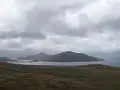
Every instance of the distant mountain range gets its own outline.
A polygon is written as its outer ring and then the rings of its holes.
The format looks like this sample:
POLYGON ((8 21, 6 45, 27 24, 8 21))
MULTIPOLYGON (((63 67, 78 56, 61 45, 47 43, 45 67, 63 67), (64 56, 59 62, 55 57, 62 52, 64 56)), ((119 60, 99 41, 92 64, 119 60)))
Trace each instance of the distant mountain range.
POLYGON ((48 55, 44 53, 40 53, 36 55, 33 55, 25 57, 20 57, 19 60, 22 60, 20 59, 24 60, 28 60, 41 61, 57 62, 77 62, 92 61, 103 61, 103 59, 100 59, 96 57, 85 55, 87 54, 81 53, 77 53, 70 51, 65 51, 67 52, 63 52, 53 55, 48 55))
POLYGON ((0 57, 0 62, 6 62, 12 60, 7 57, 0 57))

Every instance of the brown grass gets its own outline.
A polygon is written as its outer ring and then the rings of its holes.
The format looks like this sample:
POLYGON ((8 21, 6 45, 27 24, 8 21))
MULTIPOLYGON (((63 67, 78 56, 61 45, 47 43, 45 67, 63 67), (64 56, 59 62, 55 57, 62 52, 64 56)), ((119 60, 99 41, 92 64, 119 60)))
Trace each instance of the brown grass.
POLYGON ((79 67, 49 67, 31 66, 17 66, 12 65, 12 69, 8 64, 1 63, 0 66, 0 90, 120 90, 120 68, 111 67, 107 66, 99 65, 94 65, 79 67))

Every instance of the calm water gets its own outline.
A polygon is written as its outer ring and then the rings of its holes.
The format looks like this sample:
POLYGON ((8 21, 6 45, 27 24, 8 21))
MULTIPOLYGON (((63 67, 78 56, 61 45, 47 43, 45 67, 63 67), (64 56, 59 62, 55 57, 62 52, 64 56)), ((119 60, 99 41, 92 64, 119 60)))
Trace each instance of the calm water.
POLYGON ((100 61, 86 62, 44 62, 46 61, 33 62, 33 60, 21 60, 17 61, 8 62, 11 63, 17 64, 30 65, 40 65, 47 66, 45 65, 54 66, 80 66, 94 64, 100 64, 109 65, 109 63, 105 61, 100 61))

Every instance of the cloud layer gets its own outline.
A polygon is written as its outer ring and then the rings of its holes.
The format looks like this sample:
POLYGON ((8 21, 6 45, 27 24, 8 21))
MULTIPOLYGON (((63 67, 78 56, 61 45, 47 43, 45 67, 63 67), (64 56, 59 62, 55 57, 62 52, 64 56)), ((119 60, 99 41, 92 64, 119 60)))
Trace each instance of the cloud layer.
POLYGON ((88 53, 99 52, 114 52, 120 50, 120 44, 119 40, 120 36, 120 25, 119 27, 120 19, 120 1, 118 0, 64 0, 12 0, 0 0, 0 43, 1 41, 0 48, 0 53, 12 51, 13 52, 17 52, 21 53, 26 52, 42 52, 54 53, 67 50, 70 50, 78 52, 84 52, 88 53))

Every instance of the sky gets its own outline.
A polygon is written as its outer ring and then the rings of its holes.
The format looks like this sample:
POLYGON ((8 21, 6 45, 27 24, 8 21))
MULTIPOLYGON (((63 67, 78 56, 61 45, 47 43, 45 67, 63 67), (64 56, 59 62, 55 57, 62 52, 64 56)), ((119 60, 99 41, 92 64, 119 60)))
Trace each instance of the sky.
POLYGON ((109 55, 113 55, 117 53, 120 53, 120 24, 120 0, 0 0, 0 55, 15 56, 21 55, 22 56, 40 52, 53 53, 61 52, 66 51, 71 51, 85 53, 95 54, 97 53, 101 54, 108 53, 112 53, 109 55))

